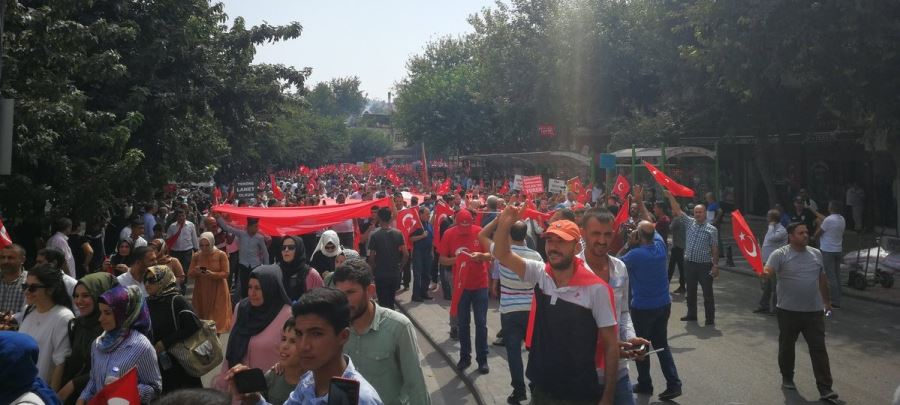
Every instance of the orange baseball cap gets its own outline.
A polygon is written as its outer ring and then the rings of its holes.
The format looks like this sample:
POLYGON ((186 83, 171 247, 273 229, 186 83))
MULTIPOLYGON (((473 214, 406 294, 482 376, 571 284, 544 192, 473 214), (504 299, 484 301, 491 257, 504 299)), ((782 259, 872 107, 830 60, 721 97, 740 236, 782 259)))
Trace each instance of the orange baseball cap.
POLYGON ((550 224, 542 236, 546 238, 550 233, 556 235, 566 241, 572 241, 580 239, 581 235, 579 227, 574 222, 567 220, 559 220, 550 224))

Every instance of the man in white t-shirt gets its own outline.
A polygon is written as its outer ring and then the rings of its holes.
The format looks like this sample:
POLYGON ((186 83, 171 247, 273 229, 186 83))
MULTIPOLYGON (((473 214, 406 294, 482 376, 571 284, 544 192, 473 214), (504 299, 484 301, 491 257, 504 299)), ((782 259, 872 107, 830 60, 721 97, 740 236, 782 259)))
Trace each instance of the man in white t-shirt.
POLYGON ((822 221, 821 226, 815 231, 815 239, 819 240, 821 250, 825 269, 827 276, 832 305, 835 308, 840 308, 841 302, 840 271, 840 267, 842 259, 842 241, 846 225, 845 220, 841 214, 841 203, 838 201, 830 201, 828 207, 829 215, 822 221))
POLYGON ((132 254, 136 257, 135 262, 128 271, 118 276, 117 279, 120 285, 127 287, 133 285, 138 286, 145 298, 148 296, 144 283, 146 269, 156 264, 156 251, 145 246, 135 248, 132 254))

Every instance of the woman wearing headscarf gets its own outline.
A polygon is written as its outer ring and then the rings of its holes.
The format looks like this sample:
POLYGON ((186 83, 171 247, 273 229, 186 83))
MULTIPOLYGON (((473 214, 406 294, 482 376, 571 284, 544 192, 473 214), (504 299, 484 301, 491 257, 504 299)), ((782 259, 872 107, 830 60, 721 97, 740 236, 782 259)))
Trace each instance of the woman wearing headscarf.
POLYGON ((311 268, 308 264, 305 249, 301 238, 293 236, 288 236, 282 240, 278 264, 281 269, 285 288, 288 296, 292 302, 300 298, 306 291, 323 286, 323 282, 322 278, 316 269, 311 268))
POLYGON ((57 405, 61 403, 52 389, 39 377, 36 365, 39 350, 37 342, 28 335, 20 333, 3 331, 0 335, 0 404, 57 405))
POLYGON ((62 381, 63 385, 58 394, 61 400, 70 405, 75 404, 79 396, 86 386, 90 376, 91 364, 91 345, 103 331, 99 322, 99 298, 101 294, 118 285, 117 279, 109 273, 92 273, 79 280, 75 287, 73 297, 75 307, 79 310, 80 316, 69 322, 69 339, 71 346, 71 354, 66 358, 62 381))
POLYGON ((342 250, 338 236, 336 232, 332 230, 327 230, 323 232, 315 249, 310 257, 310 265, 318 271, 322 275, 326 275, 335 270, 335 261, 337 256, 341 254, 342 250))
POLYGON ((71 299, 66 290, 61 271, 51 264, 43 264, 36 266, 29 270, 25 282, 22 286, 27 306, 20 323, 19 332, 27 334, 34 338, 39 346, 39 356, 36 364, 39 372, 39 376, 55 390, 61 388, 65 360, 71 351, 68 333, 68 323, 75 316, 71 310, 71 299))
POLYGON ((140 289, 136 286, 123 287, 119 285, 100 295, 99 303, 100 314, 99 322, 104 332, 92 343, 90 380, 80 396, 77 405, 84 405, 103 388, 108 377, 120 378, 132 368, 137 369, 138 390, 142 403, 149 403, 158 396, 162 389, 162 383, 155 350, 151 342, 152 336, 150 315, 140 289))
POLYGON ((200 250, 193 254, 188 275, 192 279, 196 280, 194 286, 192 302, 197 315, 202 319, 215 321, 217 333, 225 333, 231 330, 233 314, 231 297, 227 280, 230 268, 228 254, 218 249, 215 244, 215 236, 210 232, 204 232, 199 239, 200 250))
POLYGON ((127 239, 123 239, 118 242, 116 249, 116 253, 111 256, 109 260, 114 275, 118 276, 128 271, 136 259, 132 253, 134 249, 134 243, 127 239))
POLYGON ((281 338, 281 327, 291 316, 290 300, 283 288, 281 269, 276 265, 262 265, 251 271, 248 284, 248 297, 241 300, 235 307, 235 322, 230 334, 220 374, 213 385, 222 392, 229 392, 229 384, 224 378, 231 367, 240 364, 264 370, 271 368, 279 359, 278 345, 281 338))
POLYGON ((159 265, 165 265, 172 271, 179 286, 185 283, 185 275, 183 267, 178 259, 169 255, 169 251, 166 243, 164 239, 153 239, 148 244, 151 248, 155 250, 157 259, 156 264, 159 265))
POLYGON ((193 312, 193 308, 181 294, 173 272, 166 266, 158 265, 148 268, 145 274, 144 284, 148 293, 147 304, 150 314, 154 347, 158 357, 162 381, 163 394, 182 388, 202 388, 201 378, 190 376, 173 356, 169 355, 166 351, 176 343, 181 342, 195 334, 201 328, 193 312))
MULTIPOLYGON (((336 257, 335 264, 335 269, 340 268, 341 265, 348 260, 354 259, 358 259, 362 256, 356 250, 344 248, 341 254, 336 257)), ((325 287, 334 288, 334 284, 333 280, 334 272, 331 272, 323 278, 323 283, 325 287)))

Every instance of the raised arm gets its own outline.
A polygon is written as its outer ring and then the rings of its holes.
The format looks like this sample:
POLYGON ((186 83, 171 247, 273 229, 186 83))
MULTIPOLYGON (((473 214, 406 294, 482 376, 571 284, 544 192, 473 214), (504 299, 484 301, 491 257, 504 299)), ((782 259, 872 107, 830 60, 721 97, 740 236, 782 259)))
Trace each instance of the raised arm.
POLYGON ((633 189, 633 194, 634 202, 638 204, 641 219, 651 222, 655 222, 654 221, 651 216, 644 203, 643 198, 643 193, 644 189, 642 185, 636 184, 633 189))
POLYGON ((480 244, 486 248, 491 246, 491 236, 495 234, 497 227, 498 220, 499 216, 497 216, 489 223, 479 232, 478 237, 480 244))
POLYGON ((494 236, 494 247, 493 256, 504 266, 517 274, 520 279, 524 279, 526 271, 526 264, 525 260, 511 251, 511 243, 510 232, 511 226, 517 221, 520 210, 518 207, 508 206, 501 213, 496 221, 498 222, 494 236))
POLYGON ((664 189, 663 194, 667 197, 671 207, 673 215, 673 217, 678 217, 684 215, 684 213, 679 203, 675 197, 669 191, 664 189))

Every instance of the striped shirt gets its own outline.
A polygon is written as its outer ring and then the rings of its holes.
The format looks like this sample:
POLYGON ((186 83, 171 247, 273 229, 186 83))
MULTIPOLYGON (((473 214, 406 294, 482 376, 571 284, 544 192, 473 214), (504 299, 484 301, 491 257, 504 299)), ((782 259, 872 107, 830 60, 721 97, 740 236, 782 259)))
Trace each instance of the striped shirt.
MULTIPOLYGON (((494 260, 491 266, 491 278, 500 281, 500 314, 522 311, 530 311, 532 304, 535 283, 524 282, 519 278, 517 274, 500 264, 498 260, 494 260)), ((511 251, 524 259, 529 259, 544 263, 539 253, 525 246, 515 245, 511 245, 511 251)), ((491 246, 491 252, 493 252, 493 243, 491 246)))
POLYGON ((100 337, 92 343, 91 354, 91 371, 88 383, 79 398, 87 402, 105 386, 106 377, 114 367, 118 367, 120 378, 132 368, 137 368, 138 390, 142 403, 150 403, 161 393, 162 387, 161 376, 154 347, 146 337, 136 330, 132 330, 128 337, 123 340, 116 349, 108 353, 100 350, 98 344, 100 337))
POLYGON ((718 232, 716 228, 707 222, 699 223, 694 219, 689 217, 685 214, 681 214, 689 219, 686 232, 687 244, 684 256, 684 260, 696 263, 712 263, 712 249, 717 246, 718 232))
POLYGON ((27 272, 22 269, 19 277, 10 283, 0 280, 0 312, 5 312, 9 311, 15 313, 19 313, 23 311, 25 305, 24 294, 21 288, 21 285, 26 282, 27 272))

